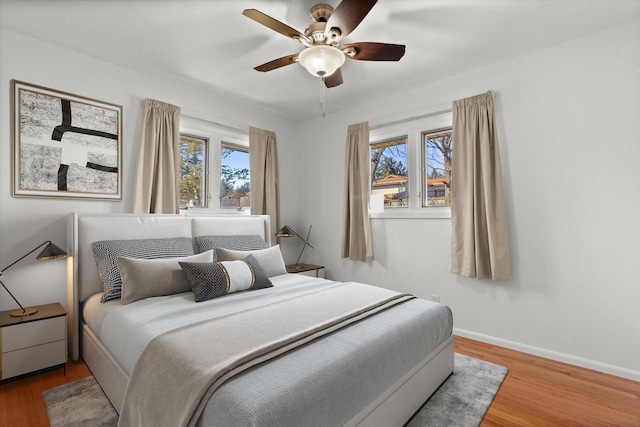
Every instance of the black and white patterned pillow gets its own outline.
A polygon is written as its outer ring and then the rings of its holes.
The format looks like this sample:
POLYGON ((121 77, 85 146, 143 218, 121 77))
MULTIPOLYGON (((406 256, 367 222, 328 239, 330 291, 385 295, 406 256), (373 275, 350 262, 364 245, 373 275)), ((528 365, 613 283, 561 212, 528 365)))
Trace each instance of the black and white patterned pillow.
POLYGON ((213 249, 223 248, 237 250, 253 250, 270 248, 262 236, 256 235, 210 235, 208 236, 199 236, 195 237, 196 246, 198 253, 204 252, 213 249))
POLYGON ((194 255, 192 239, 188 237, 178 237, 174 238, 145 239, 123 240, 108 240, 92 242, 92 248, 99 275, 103 283, 104 293, 100 302, 120 298, 122 281, 117 262, 118 257, 145 259, 173 258, 194 255))
POLYGON ((273 286, 263 269, 251 254, 243 260, 205 263, 179 262, 193 290, 196 302, 204 301, 225 295, 229 293, 253 289, 261 289, 268 288, 273 286))

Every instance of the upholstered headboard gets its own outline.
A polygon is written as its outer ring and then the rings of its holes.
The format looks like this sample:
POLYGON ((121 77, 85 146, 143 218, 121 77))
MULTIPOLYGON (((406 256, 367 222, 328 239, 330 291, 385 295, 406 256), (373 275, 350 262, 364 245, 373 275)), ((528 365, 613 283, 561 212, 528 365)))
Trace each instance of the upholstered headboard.
POLYGON ((67 250, 70 255, 67 266, 67 295, 69 354, 74 361, 79 358, 79 341, 81 317, 81 304, 92 295, 104 291, 99 277, 92 249, 92 242, 102 240, 145 239, 173 237, 192 237, 211 235, 240 235, 244 234, 259 235, 270 245, 271 241, 269 217, 264 215, 238 215, 234 216, 216 215, 167 215, 109 214, 86 214, 72 213, 69 217, 68 225, 67 250))

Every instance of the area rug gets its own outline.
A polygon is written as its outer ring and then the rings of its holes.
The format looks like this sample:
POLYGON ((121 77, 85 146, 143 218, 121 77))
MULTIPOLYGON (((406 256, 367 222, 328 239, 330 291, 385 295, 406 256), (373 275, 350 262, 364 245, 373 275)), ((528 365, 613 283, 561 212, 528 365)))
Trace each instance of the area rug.
POLYGON ((101 427, 112 427, 117 425, 118 419, 117 413, 92 375, 91 376, 42 392, 51 427, 78 427, 82 426, 101 427))
MULTIPOLYGON (((430 399, 425 404, 406 427, 474 427, 479 425, 507 373, 507 368, 455 353, 455 371, 430 399)), ((83 379, 45 391, 43 395, 51 427, 78 427, 82 426, 103 427, 116 427, 118 418, 117 414, 93 377, 88 377, 83 379)))
POLYGON ((455 353, 454 372, 432 396, 408 424, 407 427, 477 427, 481 422, 503 381, 507 374, 507 368, 477 359, 455 353))

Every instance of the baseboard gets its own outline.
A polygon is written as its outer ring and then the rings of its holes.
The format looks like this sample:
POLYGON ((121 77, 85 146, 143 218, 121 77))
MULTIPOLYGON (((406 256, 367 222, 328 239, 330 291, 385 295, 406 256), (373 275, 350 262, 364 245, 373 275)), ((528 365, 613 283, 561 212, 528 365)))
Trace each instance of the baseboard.
POLYGON ((636 381, 640 381, 640 371, 633 370, 603 363, 542 348, 511 341, 466 330, 457 328, 453 328, 453 334, 459 336, 491 344, 549 359, 581 367, 612 375, 636 381))

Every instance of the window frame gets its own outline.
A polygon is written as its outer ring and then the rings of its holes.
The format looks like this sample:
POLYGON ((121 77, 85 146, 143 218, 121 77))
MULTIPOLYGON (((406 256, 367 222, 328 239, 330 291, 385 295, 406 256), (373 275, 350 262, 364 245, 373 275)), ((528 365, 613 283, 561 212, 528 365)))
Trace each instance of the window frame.
MULTIPOLYGON (((228 149, 232 150, 245 152, 249 154, 249 145, 241 145, 234 142, 229 142, 227 138, 223 138, 225 139, 221 140, 220 147, 218 154, 220 161, 218 179, 218 189, 217 193, 218 203, 219 209, 224 212, 230 212, 234 210, 239 210, 236 208, 232 208, 230 207, 224 208, 220 206, 220 186, 222 166, 222 149, 228 149)), ((250 210, 250 207, 242 207, 239 211, 243 211, 245 209, 250 210)), ((250 173, 250 165, 249 167, 249 175, 250 173)))
POLYGON ((207 195, 209 191, 209 184, 207 179, 209 166, 208 164, 209 162, 209 139, 204 137, 184 132, 180 132, 181 141, 182 141, 182 137, 202 141, 204 148, 204 154, 203 159, 204 163, 203 170, 204 168, 203 184, 202 182, 203 188, 204 207, 198 207, 198 209, 204 209, 208 208, 209 204, 209 199, 207 195))
MULTIPOLYGON (((394 145, 406 144, 406 155, 405 166, 407 170, 407 176, 406 174, 407 181, 405 185, 405 190, 407 194, 407 206, 394 206, 384 207, 384 209, 405 209, 409 208, 409 201, 414 188, 411 185, 411 179, 409 151, 409 141, 407 135, 397 135, 397 136, 378 140, 369 142, 370 151, 369 152, 371 158, 371 151, 374 145, 391 142, 403 140, 405 141, 394 145)), ((372 184, 373 186, 373 170, 370 170, 370 176, 369 180, 370 190, 371 195, 373 191, 372 184)))
MULTIPOLYGON (((422 197, 426 197, 425 190, 426 185, 421 184, 423 179, 426 183, 426 163, 423 152, 422 135, 440 129, 447 129, 452 127, 452 111, 446 111, 424 116, 416 119, 397 120, 388 125, 374 126, 370 131, 369 139, 371 144, 400 137, 406 134, 407 142, 407 173, 408 207, 401 207, 385 208, 383 213, 371 212, 371 205, 369 215, 371 219, 446 219, 451 218, 451 208, 447 206, 422 206, 422 197)), ((371 195, 371 186, 369 192, 371 195)))
POLYGON ((450 209, 450 205, 448 206, 431 206, 427 205, 428 192, 427 183, 428 176, 427 163, 427 153, 425 141, 425 136, 445 132, 452 131, 452 126, 430 130, 426 130, 421 133, 420 138, 420 146, 422 159, 421 163, 422 169, 423 167, 422 173, 423 177, 421 180, 422 192, 423 196, 420 201, 423 208, 430 208, 428 209, 447 207, 450 209))
POLYGON ((188 210, 206 213, 214 213, 231 215, 235 214, 242 215, 247 215, 251 213, 250 207, 239 211, 235 209, 223 208, 220 207, 221 150, 224 143, 249 149, 249 134, 205 120, 182 115, 181 117, 180 130, 180 134, 188 135, 196 138, 208 140, 208 148, 205 161, 206 165, 206 208, 194 208, 188 210))

